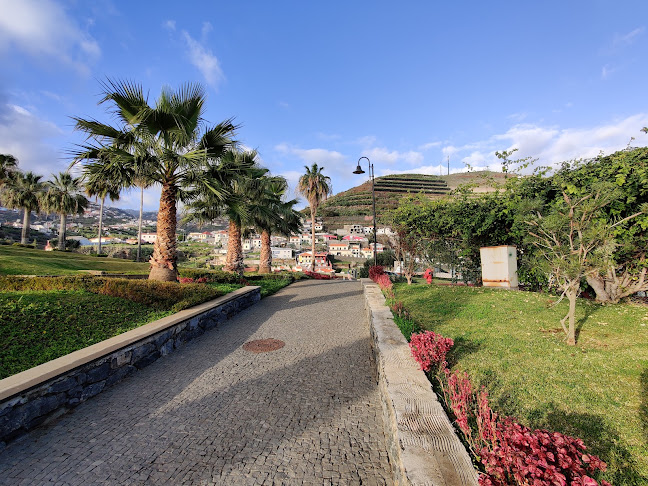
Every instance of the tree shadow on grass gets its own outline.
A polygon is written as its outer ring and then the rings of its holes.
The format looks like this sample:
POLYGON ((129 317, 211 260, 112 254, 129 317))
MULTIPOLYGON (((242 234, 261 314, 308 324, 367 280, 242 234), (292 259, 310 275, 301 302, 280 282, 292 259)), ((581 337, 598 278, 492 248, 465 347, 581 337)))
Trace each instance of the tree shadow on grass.
MULTIPOLYGON (((587 302, 587 305, 585 305, 585 315, 576 321, 575 332, 576 341, 578 342, 583 327, 588 320, 592 316, 600 310, 600 304, 594 304, 591 302, 587 302)), ((579 302, 584 299, 580 299, 579 302)))
POLYGON ((642 425, 644 438, 644 442, 648 445, 648 368, 643 370, 640 376, 640 398, 639 415, 642 425))
POLYGON ((587 447, 587 452, 597 455, 608 465, 607 472, 601 477, 616 486, 644 485, 648 483, 648 478, 640 474, 637 463, 619 435, 618 431, 607 423, 604 417, 596 414, 570 412, 562 409, 554 403, 547 403, 528 414, 530 427, 558 431, 569 436, 581 438, 587 447))
POLYGON ((450 351, 448 352, 447 359, 450 369, 451 368, 458 364, 463 358, 478 351, 481 347, 480 343, 474 341, 460 336, 454 339, 454 344, 450 351))

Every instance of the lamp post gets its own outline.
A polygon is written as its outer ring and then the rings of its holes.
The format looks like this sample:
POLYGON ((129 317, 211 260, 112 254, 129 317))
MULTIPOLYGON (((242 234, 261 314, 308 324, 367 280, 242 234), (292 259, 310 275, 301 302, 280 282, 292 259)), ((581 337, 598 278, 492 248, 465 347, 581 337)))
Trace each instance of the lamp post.
POLYGON ((374 245, 373 249, 374 261, 374 266, 378 265, 377 264, 377 240, 376 217, 376 203, 375 194, 374 171, 374 166, 370 161, 368 157, 364 156, 359 158, 356 170, 352 173, 357 174, 362 174, 366 173, 362 169, 360 163, 361 159, 366 159, 368 163, 369 169, 369 173, 372 183, 372 193, 373 215, 373 227, 374 245))

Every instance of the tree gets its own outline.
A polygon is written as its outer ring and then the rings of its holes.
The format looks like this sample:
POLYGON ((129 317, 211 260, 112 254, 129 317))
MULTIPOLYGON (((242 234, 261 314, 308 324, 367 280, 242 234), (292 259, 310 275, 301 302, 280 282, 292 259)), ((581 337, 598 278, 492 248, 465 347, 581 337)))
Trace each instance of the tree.
POLYGON ((255 161, 257 155, 255 151, 240 152, 235 150, 231 150, 224 154, 220 162, 220 166, 214 168, 211 174, 214 178, 211 184, 198 187, 186 195, 189 200, 186 206, 186 221, 195 220, 201 223, 211 221, 219 217, 225 216, 229 219, 228 238, 228 246, 226 258, 225 270, 243 275, 244 266, 241 240, 243 228, 253 224, 251 206, 258 203, 254 196, 258 192, 259 180, 267 173, 267 169, 259 167, 255 161), (231 174, 236 173, 235 177, 228 177, 227 181, 215 179, 221 173, 231 174), (213 190, 212 187, 220 187, 225 196, 213 190))
POLYGON ((300 216, 293 208, 297 200, 282 201, 288 187, 287 181, 283 177, 273 176, 263 177, 260 182, 258 194, 255 198, 256 204, 251 209, 255 227, 260 233, 261 239, 260 262, 258 273, 263 274, 271 272, 272 259, 271 242, 271 235, 273 231, 286 235, 299 231, 301 227, 300 216))
POLYGON ((17 159, 13 155, 7 154, 0 154, 0 187, 5 183, 6 183, 10 175, 16 171, 17 163, 17 159))
POLYGON ((53 180, 46 183, 47 189, 43 201, 43 206, 45 211, 55 213, 60 215, 59 243, 59 249, 64 251, 66 246, 66 223, 68 214, 82 214, 88 205, 88 201, 83 194, 83 186, 81 177, 74 178, 69 172, 62 172, 57 175, 53 175, 53 180))
POLYGON ((552 178, 555 187, 564 189, 575 195, 582 195, 592 192, 592 188, 602 181, 607 181, 618 195, 607 205, 601 209, 601 217, 612 227, 611 242, 613 249, 611 256, 606 265, 587 275, 587 282, 595 290, 597 302, 615 302, 638 291, 648 290, 648 281, 646 273, 648 264, 648 147, 626 149, 607 156, 602 156, 589 160, 564 163, 560 170, 552 178), (630 220, 633 224, 619 224, 630 220))
POLYGON ((111 102, 119 123, 117 127, 90 120, 75 118, 77 129, 85 133, 94 141, 73 154, 76 161, 91 160, 118 167, 132 175, 131 183, 136 184, 138 180, 162 185, 157 224, 157 236, 154 247, 149 278, 154 280, 175 281, 177 277, 176 232, 177 222, 177 202, 184 199, 194 189, 200 187, 210 189, 218 200, 223 201, 227 196, 223 182, 237 174, 225 172, 218 162, 226 151, 236 147, 236 142, 231 138, 237 128, 230 119, 203 130, 205 123, 203 116, 206 97, 204 89, 200 84, 185 84, 175 91, 165 87, 153 106, 149 106, 148 100, 139 84, 109 80, 103 85, 104 95, 100 103, 111 102), (105 150, 109 155, 104 158, 97 157, 105 150), (220 167, 221 173, 215 174, 214 167, 220 167))
POLYGON ((332 193, 331 179, 322 173, 324 167, 320 167, 314 162, 311 167, 305 166, 306 173, 300 177, 297 188, 297 191, 305 197, 309 204, 311 216, 312 246, 311 270, 315 271, 315 219, 318 208, 322 202, 326 201, 327 197, 332 193))
POLYGON ((101 173, 93 173, 91 167, 93 166, 86 166, 90 169, 85 172, 86 182, 85 180, 86 193, 91 197, 95 196, 100 199, 100 208, 98 228, 98 243, 97 254, 101 254, 102 250, 102 226, 105 200, 108 196, 112 202, 119 199, 120 191, 120 187, 111 179, 106 179, 102 177, 101 173))
POLYGON ((21 244, 29 244, 30 221, 31 211, 39 211, 41 204, 41 198, 43 197, 45 186, 41 180, 42 176, 29 172, 25 173, 17 172, 10 172, 3 187, 2 196, 2 201, 5 206, 12 209, 19 209, 23 210, 23 221, 21 237, 21 244))
POLYGON ((592 187, 592 191, 582 195, 571 196, 566 189, 562 191, 562 201, 557 201, 545 216, 539 215, 527 222, 530 226, 529 241, 536 248, 539 261, 545 265, 546 271, 553 283, 569 300, 569 312, 560 322, 567 336, 567 344, 576 345, 575 312, 576 300, 580 292, 581 280, 610 265, 614 249, 613 230, 634 216, 630 216, 610 226, 602 210, 620 196, 618 190, 608 183, 603 182, 592 187), (568 319, 569 326, 564 325, 568 319))

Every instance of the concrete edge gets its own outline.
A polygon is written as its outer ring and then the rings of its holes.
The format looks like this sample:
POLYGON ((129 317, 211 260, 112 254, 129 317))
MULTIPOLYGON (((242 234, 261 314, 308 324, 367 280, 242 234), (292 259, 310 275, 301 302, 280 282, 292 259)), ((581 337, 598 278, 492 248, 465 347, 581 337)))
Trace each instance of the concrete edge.
POLYGON ((108 355, 113 352, 158 333, 179 323, 190 319, 207 311, 259 289, 259 286, 246 286, 218 298, 165 317, 95 344, 0 380, 0 401, 4 400, 47 381, 68 371, 108 355))
POLYGON ((478 475, 465 448, 458 438, 430 383, 425 374, 411 356, 407 341, 394 322, 392 314, 378 285, 368 279, 361 279, 365 298, 365 308, 370 330, 382 402, 389 454, 396 485, 476 486, 478 475))

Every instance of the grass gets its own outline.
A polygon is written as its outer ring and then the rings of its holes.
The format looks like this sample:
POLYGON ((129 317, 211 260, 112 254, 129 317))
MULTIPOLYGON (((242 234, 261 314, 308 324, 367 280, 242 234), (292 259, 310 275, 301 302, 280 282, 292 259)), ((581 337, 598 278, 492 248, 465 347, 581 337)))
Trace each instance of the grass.
POLYGON ((2 245, 0 249, 0 275, 67 275, 77 273, 83 270, 105 271, 110 273, 131 274, 148 274, 150 266, 148 263, 138 263, 126 260, 92 256, 75 253, 61 252, 56 251, 46 252, 42 250, 2 245))
POLYGON ((33 292, 0 292, 0 379, 17 373, 130 330, 169 314, 171 311, 156 311, 146 306, 128 300, 81 291, 37 291, 33 292))
POLYGON ((582 438, 590 451, 600 456, 609 466, 603 478, 615 485, 648 484, 648 307, 635 304, 601 305, 580 299, 577 306, 577 322, 580 330, 577 347, 567 346, 559 321, 567 312, 567 301, 553 307, 554 298, 545 294, 478 288, 396 284, 396 294, 420 326, 456 340, 450 360, 452 367, 467 371, 475 383, 486 386, 490 393, 492 407, 502 414, 514 416, 522 423, 533 428, 545 428, 582 438))
MULTIPOLYGON (((242 283, 175 284, 169 283, 155 283, 140 280, 130 281, 91 277, 28 278, 4 277, 6 281, 0 294, 0 379, 4 378, 117 335, 173 313, 180 303, 182 308, 225 294, 242 287, 242 283), (104 295, 110 291, 114 295, 104 295)), ((261 297, 271 295, 294 281, 293 275, 271 275, 267 276, 250 276, 251 284, 261 286, 261 297)))

